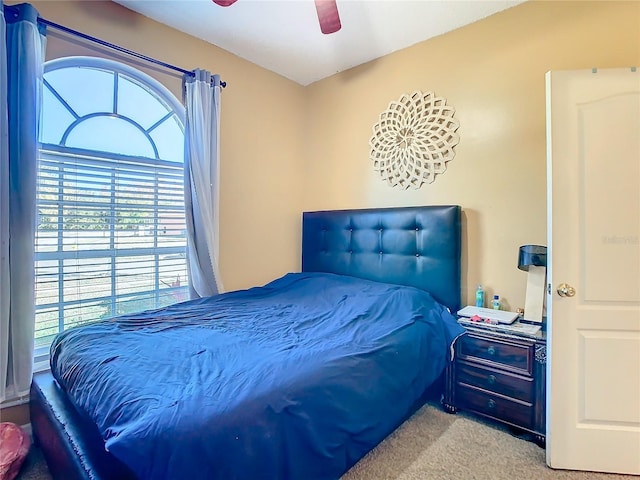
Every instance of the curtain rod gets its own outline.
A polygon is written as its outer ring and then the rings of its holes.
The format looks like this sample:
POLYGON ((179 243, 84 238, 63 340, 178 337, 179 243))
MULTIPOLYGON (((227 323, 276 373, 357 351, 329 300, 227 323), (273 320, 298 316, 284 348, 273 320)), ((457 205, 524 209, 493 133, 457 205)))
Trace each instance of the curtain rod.
MULTIPOLYGON (((150 63, 162 66, 162 67, 182 73, 187 75, 194 76, 194 72, 186 70, 182 68, 161 61, 127 49, 123 47, 102 40, 64 26, 45 19, 41 17, 38 17, 38 23, 60 30, 72 35, 77 36, 89 41, 143 60, 150 63)), ((220 86, 225 89, 226 86, 226 82, 220 80, 220 86)))

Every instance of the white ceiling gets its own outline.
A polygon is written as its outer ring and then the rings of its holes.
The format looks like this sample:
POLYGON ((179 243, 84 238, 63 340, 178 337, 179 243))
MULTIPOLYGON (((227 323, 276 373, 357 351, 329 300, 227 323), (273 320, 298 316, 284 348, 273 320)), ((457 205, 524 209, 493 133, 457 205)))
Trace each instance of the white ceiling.
POLYGON ((148 17, 211 43, 238 56, 301 84, 306 85, 334 74, 471 23, 520 3, 525 0, 336 0, 343 29, 333 34, 325 35, 321 33, 313 0, 241 0, 229 7, 220 7, 211 0, 113 0, 118 3, 148 17))

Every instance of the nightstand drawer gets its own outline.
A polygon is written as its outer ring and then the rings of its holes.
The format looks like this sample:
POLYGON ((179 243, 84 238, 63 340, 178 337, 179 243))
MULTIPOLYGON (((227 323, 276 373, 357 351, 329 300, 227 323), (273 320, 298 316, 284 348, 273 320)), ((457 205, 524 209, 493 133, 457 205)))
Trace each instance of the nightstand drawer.
POLYGON ((534 421, 534 413, 533 404, 526 402, 521 402, 514 399, 510 399, 484 391, 458 384, 456 387, 456 397, 459 401, 460 407, 475 411, 518 426, 527 429, 532 429, 534 421))
POLYGON ((475 360, 481 362, 489 362, 493 364, 500 364, 503 368, 513 371, 520 371, 528 375, 532 375, 532 353, 533 345, 514 342, 504 339, 497 340, 471 334, 467 334, 460 338, 458 346, 458 356, 462 359, 475 360))
POLYGON ((527 378, 499 372, 470 364, 466 362, 460 361, 457 366, 456 377, 457 382, 477 387, 521 400, 527 402, 533 402, 534 396, 534 382, 532 377, 527 378))

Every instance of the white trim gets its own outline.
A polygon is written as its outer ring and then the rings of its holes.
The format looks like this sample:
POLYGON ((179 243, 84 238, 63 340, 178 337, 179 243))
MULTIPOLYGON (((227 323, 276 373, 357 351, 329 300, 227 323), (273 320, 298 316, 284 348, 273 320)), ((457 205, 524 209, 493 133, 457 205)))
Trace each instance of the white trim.
POLYGON ((49 355, 47 354, 46 358, 36 362, 34 362, 33 369, 33 373, 39 373, 47 371, 50 371, 50 366, 49 355))
POLYGON ((31 423, 26 423, 28 424, 20 425, 20 428, 29 436, 30 442, 32 444, 34 443, 33 432, 32 428, 31 423))
POLYGON ((29 402, 29 396, 28 394, 17 398, 5 401, 5 402, 0 403, 0 409, 10 408, 16 406, 23 405, 29 402))

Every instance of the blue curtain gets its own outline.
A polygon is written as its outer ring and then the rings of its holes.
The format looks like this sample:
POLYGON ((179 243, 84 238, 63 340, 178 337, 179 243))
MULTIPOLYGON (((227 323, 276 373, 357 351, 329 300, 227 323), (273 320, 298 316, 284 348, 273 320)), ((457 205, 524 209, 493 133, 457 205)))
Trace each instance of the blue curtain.
POLYGON ((35 318, 35 288, 34 251, 36 220, 36 183, 38 152, 38 128, 42 91, 42 80, 45 44, 44 28, 37 25, 38 12, 29 4, 6 6, 0 1, 0 118, 0 348, 0 401, 15 399, 28 394, 32 376, 35 318))
POLYGON ((186 114, 185 137, 185 202, 188 248, 188 263, 191 297, 205 297, 220 293, 222 289, 218 260, 219 230, 219 146, 221 86, 219 76, 204 70, 195 70, 194 75, 185 75, 183 82, 184 99, 186 114))

